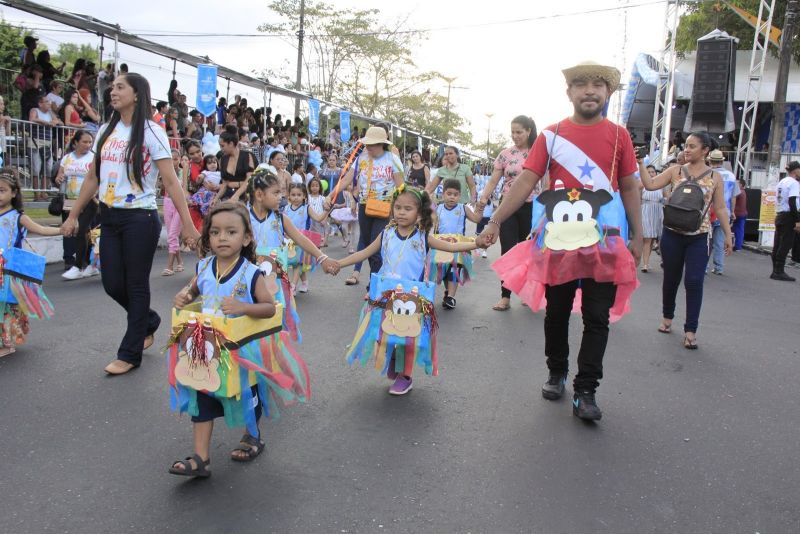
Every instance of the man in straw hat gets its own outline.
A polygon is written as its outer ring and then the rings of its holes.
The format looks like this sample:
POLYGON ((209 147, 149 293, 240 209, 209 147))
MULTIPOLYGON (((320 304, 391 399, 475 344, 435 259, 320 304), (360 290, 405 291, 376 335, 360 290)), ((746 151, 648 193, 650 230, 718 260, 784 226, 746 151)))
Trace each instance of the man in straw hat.
MULTIPOLYGON (((710 167, 722 177, 723 183, 724 200, 728 210, 729 216, 733 219, 734 207, 734 199, 740 194, 740 189, 737 181, 732 172, 723 167, 725 159, 722 151, 715 149, 709 153, 708 159, 710 167)), ((712 249, 711 262, 713 262, 713 267, 712 272, 717 275, 722 275, 724 271, 724 265, 725 251, 724 242, 725 236, 720 221, 714 215, 712 223, 712 249)))
POLYGON ((616 319, 628 310, 629 299, 637 284, 636 269, 643 247, 639 190, 636 173, 639 168, 629 132, 605 119, 603 111, 620 81, 620 73, 616 68, 591 62, 584 62, 562 71, 568 85, 566 93, 574 108, 572 116, 546 128, 538 137, 518 177, 480 237, 490 243, 497 241, 500 224, 520 207, 542 177, 549 173, 550 190, 536 198, 534 210, 533 240, 519 244, 493 266, 505 283, 516 272, 506 259, 527 264, 524 281, 518 280, 517 291, 535 311, 546 301, 545 346, 549 377, 542 390, 543 398, 558 400, 564 393, 568 369, 568 330, 570 314, 578 287, 581 291, 584 332, 578 358, 578 372, 574 380, 573 414, 584 420, 599 420, 602 414, 595 401, 595 391, 602 376, 602 363, 608 337, 610 317, 616 319), (525 256, 514 251, 521 247, 525 248, 525 256), (629 249, 624 245, 629 236, 629 249))

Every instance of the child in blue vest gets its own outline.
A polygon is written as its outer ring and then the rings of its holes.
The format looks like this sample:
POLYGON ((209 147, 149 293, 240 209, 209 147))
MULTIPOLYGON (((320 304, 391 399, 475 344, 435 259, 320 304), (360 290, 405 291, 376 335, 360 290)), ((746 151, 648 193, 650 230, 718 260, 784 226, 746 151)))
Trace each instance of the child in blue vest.
MULTIPOLYGON (((249 195, 251 199, 250 218, 258 251, 266 251, 282 249, 288 240, 292 240, 296 248, 313 258, 321 265, 326 273, 332 272, 333 264, 308 237, 301 233, 308 221, 308 214, 304 202, 303 185, 293 184, 290 189, 290 202, 295 203, 286 206, 283 212, 280 211, 281 195, 279 178, 267 169, 258 169, 251 177, 249 195)), ((299 320, 294 305, 292 291, 287 281, 287 286, 278 299, 285 306, 284 320, 287 330, 291 331, 296 340, 300 341, 299 320), (287 322, 294 320, 295 324, 287 322)), ((278 266, 288 273, 289 260, 286 264, 278 266)))
MULTIPOLYGON (((392 220, 377 239, 362 250, 338 262, 339 267, 345 267, 365 260, 374 254, 381 253, 382 266, 378 276, 393 283, 423 281, 428 260, 429 248, 452 252, 467 252, 478 248, 475 242, 449 242, 428 235, 433 227, 433 213, 428 192, 402 184, 395 192, 392 207, 392 220)), ((348 359, 351 363, 357 360, 365 361, 377 352, 387 349, 380 339, 386 339, 385 335, 407 339, 402 357, 398 358, 392 347, 387 366, 381 368, 381 372, 394 381, 388 392, 393 395, 404 395, 412 389, 412 371, 416 356, 423 352, 432 357, 425 362, 427 373, 437 375, 437 368, 435 332, 436 324, 431 303, 422 302, 413 292, 397 300, 397 307, 392 316, 388 316, 392 309, 381 309, 380 303, 368 301, 362 314, 362 324, 351 347, 348 359), (402 334, 391 330, 389 323, 397 327, 401 321, 410 321, 416 335, 402 334), (374 335, 378 335, 376 343, 358 343, 366 339, 374 339, 374 335), (382 324, 384 335, 372 331, 382 324), (375 314, 373 321, 367 314, 375 314)))
MULTIPOLYGON (((436 223, 434 233, 440 236, 464 236, 466 232, 466 219, 478 224, 481 220, 481 214, 476 213, 466 204, 460 203, 461 193, 461 185, 459 181, 454 179, 446 179, 443 185, 442 203, 437 206, 436 213, 436 223)), ((444 266, 442 280, 445 285, 445 294, 441 305, 446 309, 453 309, 457 306, 455 297, 459 283, 465 283, 467 269, 471 269, 471 259, 462 254, 455 257, 456 267, 451 262, 444 266)))
MULTIPOLYGON (((296 229, 305 232, 309 231, 313 221, 321 223, 327 219, 327 214, 318 212, 309 208, 308 197, 306 187, 302 184, 295 183, 290 186, 288 194, 288 205, 284 208, 283 213, 292 223, 296 229)), ((311 266, 310 257, 306 254, 312 254, 306 247, 292 237, 292 241, 289 245, 290 254, 289 262, 292 267, 291 282, 293 290, 302 293, 307 293, 309 288, 307 276, 311 266)), ((317 246, 306 237, 307 241, 318 251, 317 246)))
MULTIPOLYGON (((239 372, 244 383, 240 394, 234 397, 221 395, 220 383, 227 383, 218 369, 225 362, 207 355, 208 369, 200 374, 196 370, 204 364, 198 363, 188 371, 183 370, 182 394, 177 403, 181 410, 192 414, 194 442, 194 454, 172 464, 168 471, 175 475, 206 478, 210 475, 210 449, 214 420, 223 416, 227 422, 244 423, 247 429, 238 446, 231 451, 231 460, 248 463, 260 455, 265 446, 258 425, 263 412, 268 412, 270 395, 289 401, 305 401, 309 391, 305 365, 295 352, 287 352, 293 360, 286 368, 303 369, 285 381, 270 380, 269 366, 260 360, 275 356, 265 356, 258 341, 240 342, 238 350, 255 350, 259 355, 255 360, 256 365, 245 368, 239 363, 239 372)), ((187 287, 176 295, 174 302, 175 308, 183 308, 199 298, 203 315, 215 315, 233 318, 244 316, 259 319, 272 318, 276 312, 276 305, 263 273, 256 265, 256 244, 246 208, 238 202, 223 201, 215 205, 205 219, 201 241, 201 253, 208 255, 198 263, 196 275, 187 287)), ((178 367, 170 366, 170 373, 178 374, 178 367)), ((184 342, 187 352, 191 351, 189 342, 184 342)), ((212 354, 216 343, 209 343, 212 354)), ((225 361, 234 358, 228 354, 225 361)), ((197 345, 192 335, 192 345, 197 345)))
MULTIPOLYGON (((5 260, 2 256, 2 251, 13 248, 21 248, 24 240, 29 230, 40 235, 51 236, 61 235, 60 228, 45 227, 35 222, 28 216, 24 214, 22 193, 16 176, 8 171, 1 171, 0 176, 0 265, 5 265, 5 260)), ((17 346, 23 344, 29 331, 28 314, 16 303, 2 302, 2 324, 0 324, 0 357, 14 353, 17 346)), ((39 309, 44 313, 36 314, 45 317, 49 316, 50 304, 42 294, 35 296, 37 301, 41 299, 43 305, 39 309)))

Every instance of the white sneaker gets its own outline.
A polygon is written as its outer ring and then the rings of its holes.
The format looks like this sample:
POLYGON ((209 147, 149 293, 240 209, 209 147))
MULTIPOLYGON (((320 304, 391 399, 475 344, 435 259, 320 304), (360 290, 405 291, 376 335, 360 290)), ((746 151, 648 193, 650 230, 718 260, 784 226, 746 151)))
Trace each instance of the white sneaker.
POLYGON ((88 266, 82 271, 81 275, 84 279, 85 278, 96 276, 100 274, 100 272, 96 267, 89 265, 91 266, 88 266))
POLYGON ((297 288, 300 293, 307 293, 309 289, 308 285, 308 281, 300 281, 297 288))
POLYGON ((483 258, 487 258, 488 256, 487 251, 484 249, 481 253, 481 257, 483 258))
POLYGON ((61 275, 65 280, 76 280, 82 278, 82 271, 78 267, 74 266, 68 270, 61 275))

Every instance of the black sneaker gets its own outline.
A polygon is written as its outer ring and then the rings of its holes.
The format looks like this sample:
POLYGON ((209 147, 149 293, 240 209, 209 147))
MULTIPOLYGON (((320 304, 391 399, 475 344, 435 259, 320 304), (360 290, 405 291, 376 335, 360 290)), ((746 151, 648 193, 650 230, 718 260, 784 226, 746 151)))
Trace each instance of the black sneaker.
POLYGON ((456 307, 456 299, 451 296, 447 295, 443 297, 442 306, 446 309, 455 309, 456 307))
POLYGON ((542 397, 548 400, 557 400, 561 398, 565 391, 565 386, 567 375, 565 374, 555 374, 551 373, 548 379, 542 388, 542 397))
POLYGON ((595 401, 595 393, 587 391, 583 391, 581 392, 575 393, 573 401, 573 414, 581 419, 591 421, 596 421, 602 419, 602 413, 595 401))
POLYGON ((797 280, 795 278, 790 276, 784 272, 777 273, 773 272, 770 278, 774 280, 785 281, 793 282, 797 280))

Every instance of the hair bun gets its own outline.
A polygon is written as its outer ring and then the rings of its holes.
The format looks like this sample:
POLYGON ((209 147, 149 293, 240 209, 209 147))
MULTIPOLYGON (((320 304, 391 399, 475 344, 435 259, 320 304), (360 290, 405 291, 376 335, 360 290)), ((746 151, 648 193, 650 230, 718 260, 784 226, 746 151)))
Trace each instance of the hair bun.
POLYGON ((228 133, 235 135, 238 135, 238 127, 235 125, 229 124, 225 126, 225 132, 228 133))

